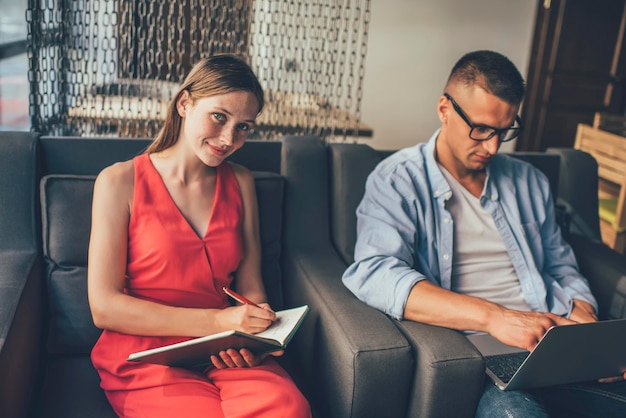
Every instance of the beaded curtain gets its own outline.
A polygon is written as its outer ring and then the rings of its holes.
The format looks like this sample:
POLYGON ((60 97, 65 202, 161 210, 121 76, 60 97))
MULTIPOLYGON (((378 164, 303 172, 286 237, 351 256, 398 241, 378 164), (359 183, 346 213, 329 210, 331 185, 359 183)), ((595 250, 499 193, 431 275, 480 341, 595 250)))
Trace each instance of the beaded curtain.
POLYGON ((47 135, 154 137, 160 128, 170 99, 174 96, 182 79, 196 61, 213 53, 224 52, 241 55, 251 65, 265 90, 267 106, 259 117, 255 134, 259 139, 272 139, 285 134, 310 134, 334 139, 356 136, 371 136, 371 131, 361 121, 361 104, 371 0, 203 0, 126 1, 122 0, 30 0, 27 11, 30 96, 29 100, 32 130, 47 135))

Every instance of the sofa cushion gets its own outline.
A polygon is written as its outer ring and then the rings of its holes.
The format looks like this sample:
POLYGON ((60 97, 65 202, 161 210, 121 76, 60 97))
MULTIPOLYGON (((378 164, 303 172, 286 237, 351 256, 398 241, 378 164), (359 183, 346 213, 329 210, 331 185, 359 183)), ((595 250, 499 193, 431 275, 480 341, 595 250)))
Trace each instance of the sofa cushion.
POLYGON ((259 217, 262 257, 262 274, 268 301, 274 309, 284 308, 283 304, 282 271, 280 265, 282 250, 283 201, 284 197, 285 178, 277 174, 268 172, 253 172, 254 176, 259 210, 259 217))
MULTIPOLYGON (((47 344, 49 353, 65 353, 88 354, 101 332, 93 323, 88 303, 87 292, 87 262, 91 220, 91 206, 95 176, 69 175, 48 175, 42 179, 41 186, 43 251, 46 263, 49 331, 47 344)), ((280 264, 282 227, 282 208, 284 184, 284 178, 274 173, 254 172, 259 209, 260 227, 262 250, 262 271, 269 300, 272 306, 282 307, 282 284, 280 264)))
POLYGON ((88 353, 101 332, 94 325, 92 321, 87 298, 87 258, 91 219, 91 204, 93 193, 94 176, 53 175, 44 177, 41 182, 42 224, 43 252, 46 264, 46 273, 49 329, 48 336, 48 350, 53 353, 88 353))
POLYGON ((331 232, 333 241, 337 250, 347 264, 354 262, 354 249, 356 242, 356 209, 362 199, 365 189, 365 185, 368 175, 387 154, 382 154, 367 145, 357 144, 329 144, 330 170, 331 232))

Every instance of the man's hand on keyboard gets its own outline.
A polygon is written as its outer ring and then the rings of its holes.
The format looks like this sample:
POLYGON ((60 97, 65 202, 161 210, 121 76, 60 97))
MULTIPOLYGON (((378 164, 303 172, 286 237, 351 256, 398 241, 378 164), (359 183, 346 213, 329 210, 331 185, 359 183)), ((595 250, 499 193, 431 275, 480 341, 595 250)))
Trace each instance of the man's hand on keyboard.
POLYGON ((489 322, 488 333, 505 344, 532 351, 548 330, 554 326, 575 324, 576 322, 552 313, 516 311, 500 307, 497 313, 490 318, 489 322))

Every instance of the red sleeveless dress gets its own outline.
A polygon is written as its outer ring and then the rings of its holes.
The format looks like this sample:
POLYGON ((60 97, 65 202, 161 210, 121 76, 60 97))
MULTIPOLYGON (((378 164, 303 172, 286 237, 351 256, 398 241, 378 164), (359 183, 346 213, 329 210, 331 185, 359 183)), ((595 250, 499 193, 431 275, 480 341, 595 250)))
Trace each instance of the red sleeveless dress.
MULTIPOLYGON (((225 308, 230 304, 221 288, 230 285, 236 270, 243 257, 242 229, 243 225, 243 201, 237 180, 229 163, 224 163, 217 167, 216 191, 210 221, 204 237, 199 237, 176 206, 147 153, 134 158, 134 194, 129 226, 126 292, 130 295, 166 305, 195 308, 225 308)), ((130 335, 104 330, 91 353, 92 361, 101 378, 101 385, 116 413, 123 417, 235 417, 306 417, 310 416, 307 403, 284 370, 269 358, 259 367, 241 369, 211 370, 206 375, 195 371, 158 365, 133 363, 125 361, 130 353, 190 339, 186 337, 149 337, 130 335)))

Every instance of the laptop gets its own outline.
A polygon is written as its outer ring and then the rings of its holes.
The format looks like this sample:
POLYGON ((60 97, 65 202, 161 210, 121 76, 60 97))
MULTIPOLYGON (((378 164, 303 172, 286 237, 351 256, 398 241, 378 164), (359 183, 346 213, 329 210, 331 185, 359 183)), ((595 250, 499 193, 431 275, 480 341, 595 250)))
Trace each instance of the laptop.
POLYGON ((552 327, 544 336, 532 352, 503 344, 487 333, 472 334, 467 337, 483 355, 487 367, 486 372, 500 390, 511 390, 526 389, 586 381, 622 375, 626 370, 626 319, 619 319, 552 327))

